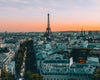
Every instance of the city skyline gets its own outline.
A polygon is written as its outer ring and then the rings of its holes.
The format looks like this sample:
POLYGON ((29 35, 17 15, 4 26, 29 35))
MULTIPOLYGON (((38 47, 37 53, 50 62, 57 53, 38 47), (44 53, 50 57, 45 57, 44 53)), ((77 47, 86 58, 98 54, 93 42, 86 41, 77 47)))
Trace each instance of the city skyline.
POLYGON ((0 0, 0 32, 4 31, 13 32, 45 32, 45 31, 47 27, 47 14, 50 13, 50 26, 52 31, 81 31, 82 27, 84 31, 90 30, 100 30, 100 22, 99 24, 100 18, 100 14, 99 16, 100 10, 100 1, 98 0, 48 0, 50 1, 44 0, 10 0, 0 0))

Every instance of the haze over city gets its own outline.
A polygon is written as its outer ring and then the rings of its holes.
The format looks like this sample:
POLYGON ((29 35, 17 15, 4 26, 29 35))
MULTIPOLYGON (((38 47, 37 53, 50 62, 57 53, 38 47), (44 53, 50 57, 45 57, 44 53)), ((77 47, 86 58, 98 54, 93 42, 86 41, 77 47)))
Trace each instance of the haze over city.
POLYGON ((100 0, 0 0, 0 32, 5 31, 14 32, 34 32, 45 31, 45 30, 47 26, 47 13, 50 13, 50 26, 52 31, 71 31, 69 30, 76 31, 81 31, 82 28, 87 31, 88 30, 100 30, 100 0))

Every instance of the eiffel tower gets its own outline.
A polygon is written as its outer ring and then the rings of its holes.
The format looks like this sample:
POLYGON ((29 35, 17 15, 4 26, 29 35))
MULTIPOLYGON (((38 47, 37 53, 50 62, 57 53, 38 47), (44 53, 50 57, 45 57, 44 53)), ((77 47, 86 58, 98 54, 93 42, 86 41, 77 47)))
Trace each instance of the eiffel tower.
POLYGON ((53 36, 52 32, 51 31, 49 19, 49 12, 48 15, 48 20, 46 32, 45 31, 44 37, 46 37, 47 41, 51 41, 53 36))

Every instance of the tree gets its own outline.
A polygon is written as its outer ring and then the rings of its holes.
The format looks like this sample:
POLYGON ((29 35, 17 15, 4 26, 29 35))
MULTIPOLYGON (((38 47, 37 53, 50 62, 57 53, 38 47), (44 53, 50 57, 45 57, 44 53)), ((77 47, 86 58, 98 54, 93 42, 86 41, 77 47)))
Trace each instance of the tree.
POLYGON ((1 76, 1 80, 15 80, 15 75, 12 74, 7 72, 6 70, 3 70, 1 76))

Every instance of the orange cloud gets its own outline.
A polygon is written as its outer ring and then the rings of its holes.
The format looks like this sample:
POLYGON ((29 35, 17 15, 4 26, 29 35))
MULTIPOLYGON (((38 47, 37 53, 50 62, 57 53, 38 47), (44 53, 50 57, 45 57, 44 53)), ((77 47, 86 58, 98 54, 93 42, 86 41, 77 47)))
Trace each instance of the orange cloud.
POLYGON ((95 10, 93 11, 73 11, 73 13, 100 13, 100 10, 95 10))
POLYGON ((9 10, 19 12, 20 12, 22 11, 15 8, 0 8, 2 10, 9 10))
POLYGON ((27 1, 17 0, 13 0, 11 1, 22 3, 26 4, 30 2, 27 1))
POLYGON ((12 11, 21 12, 21 11, 15 8, 7 8, 7 9, 12 11))
POLYGON ((59 13, 64 14, 67 13, 63 11, 59 13))
POLYGON ((31 8, 28 8, 27 11, 35 11, 31 8))
POLYGON ((53 12, 54 10, 55 9, 47 8, 38 8, 36 9, 30 8, 29 8, 24 11, 28 11, 39 12, 53 12))
POLYGON ((79 13, 79 11, 72 11, 75 13, 79 13))

